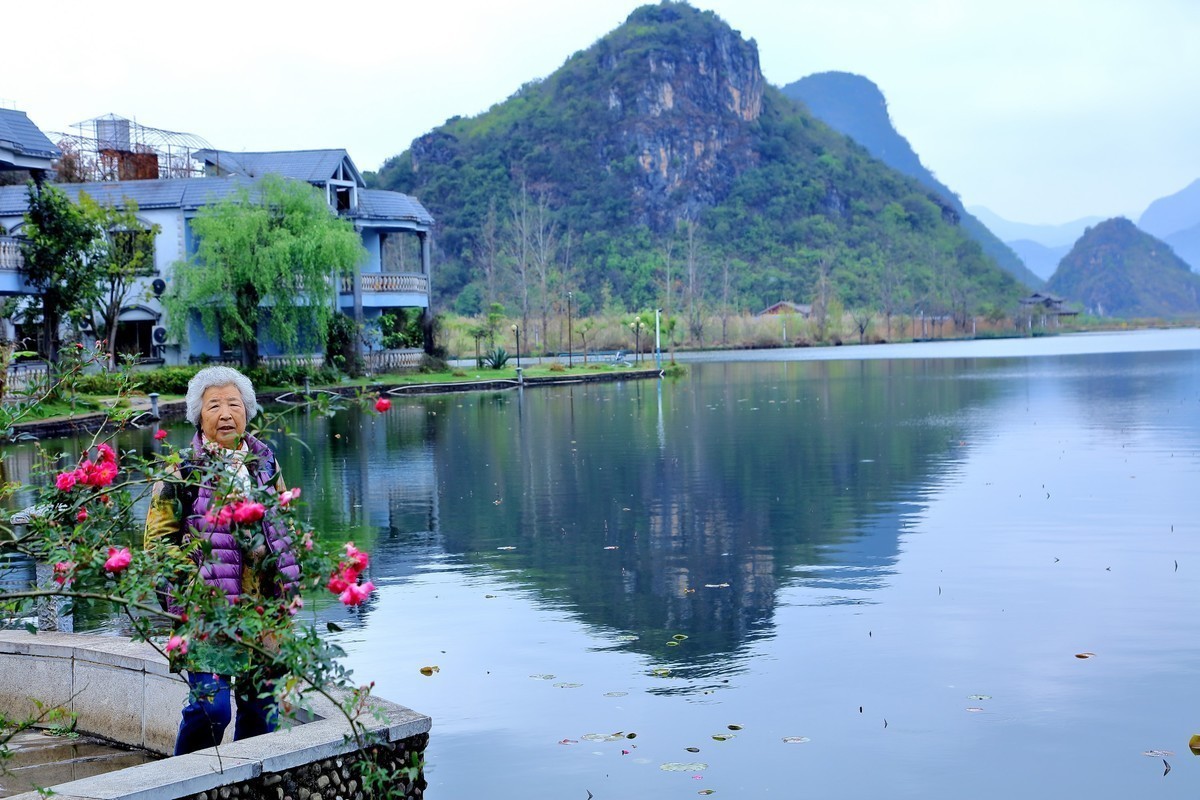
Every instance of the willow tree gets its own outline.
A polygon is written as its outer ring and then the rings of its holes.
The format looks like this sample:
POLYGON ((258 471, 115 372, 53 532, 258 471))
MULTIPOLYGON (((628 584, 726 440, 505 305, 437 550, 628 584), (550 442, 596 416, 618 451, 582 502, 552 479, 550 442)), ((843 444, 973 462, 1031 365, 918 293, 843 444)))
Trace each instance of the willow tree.
POLYGON ((227 199, 202 207, 190 224, 198 245, 190 259, 175 264, 173 286, 166 303, 169 327, 181 339, 194 312, 207 332, 241 349, 243 366, 258 366, 260 340, 268 339, 285 352, 324 350, 328 327, 334 313, 338 275, 350 272, 367 254, 351 221, 335 216, 321 192, 307 183, 268 176, 227 199))

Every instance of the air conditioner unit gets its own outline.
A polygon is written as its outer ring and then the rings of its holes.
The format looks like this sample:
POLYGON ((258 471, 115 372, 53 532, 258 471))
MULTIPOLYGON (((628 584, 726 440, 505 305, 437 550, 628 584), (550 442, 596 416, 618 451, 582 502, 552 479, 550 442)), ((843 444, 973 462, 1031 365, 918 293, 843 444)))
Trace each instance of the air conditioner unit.
POLYGON ((161 345, 165 343, 167 339, 167 329, 162 326, 155 326, 152 331, 152 338, 155 344, 161 345))
POLYGON ((166 282, 161 278, 155 278, 152 282, 152 289, 156 297, 157 296, 161 296, 164 292, 166 288, 166 282))

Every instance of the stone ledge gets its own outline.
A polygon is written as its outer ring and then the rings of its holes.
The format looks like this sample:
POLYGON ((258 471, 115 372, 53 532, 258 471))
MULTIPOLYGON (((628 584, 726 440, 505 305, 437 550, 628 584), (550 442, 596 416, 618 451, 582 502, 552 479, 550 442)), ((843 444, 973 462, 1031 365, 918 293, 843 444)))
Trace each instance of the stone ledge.
MULTIPOLYGON (((191 796, 219 787, 252 781, 263 775, 279 773, 355 751, 358 747, 346 737, 352 730, 335 703, 320 695, 310 698, 311 720, 268 734, 179 757, 173 757, 51 787, 63 800, 162 800, 191 796)), ((95 635, 55 633, 30 634, 22 631, 0 631, 0 652, 11 671, 6 676, 12 684, 33 688, 33 677, 50 662, 69 670, 74 685, 76 668, 93 672, 98 668, 133 673, 146 688, 141 697, 127 697, 129 711, 135 708, 143 720, 139 737, 118 734, 115 722, 110 729, 104 722, 104 707, 88 708, 91 693, 75 694, 69 702, 79 716, 79 730, 138 748, 162 751, 148 746, 149 740, 173 742, 185 690, 180 680, 177 693, 172 681, 158 680, 165 689, 161 695, 151 692, 146 676, 169 676, 164 659, 148 644, 95 635), (29 671, 26 681, 19 680, 22 669, 29 671)), ((367 733, 388 744, 426 735, 432 726, 430 717, 377 697, 373 704, 384 716, 371 722, 367 733)), ((0 710, 10 710, 25 699, 0 696, 0 710)), ((11 800, 41 800, 36 792, 17 795, 11 800)))

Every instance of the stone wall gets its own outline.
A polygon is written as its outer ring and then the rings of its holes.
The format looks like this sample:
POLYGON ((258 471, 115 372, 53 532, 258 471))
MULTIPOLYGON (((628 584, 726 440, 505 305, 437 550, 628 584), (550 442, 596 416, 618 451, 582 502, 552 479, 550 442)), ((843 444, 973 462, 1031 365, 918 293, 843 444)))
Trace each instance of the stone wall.
MULTIPOLYGON (((21 631, 0 631, 0 713, 20 719, 37 713, 36 700, 46 706, 61 707, 76 714, 80 731, 118 743, 165 755, 171 752, 187 689, 180 677, 169 672, 164 659, 149 645, 106 636, 46 632, 34 635, 21 631)), ((51 787, 63 800, 169 800, 204 797, 208 800, 256 797, 301 800, 328 800, 366 797, 356 765, 358 745, 347 737, 352 731, 334 702, 321 697, 312 701, 312 720, 268 734, 177 757, 173 757, 51 787)), ((375 699, 369 734, 375 743, 370 749, 385 767, 395 763, 417 767, 402 789, 406 798, 422 798, 425 784, 421 768, 431 722, 427 716, 382 699, 375 699)), ((13 800, 35 800, 39 795, 27 792, 13 800)))

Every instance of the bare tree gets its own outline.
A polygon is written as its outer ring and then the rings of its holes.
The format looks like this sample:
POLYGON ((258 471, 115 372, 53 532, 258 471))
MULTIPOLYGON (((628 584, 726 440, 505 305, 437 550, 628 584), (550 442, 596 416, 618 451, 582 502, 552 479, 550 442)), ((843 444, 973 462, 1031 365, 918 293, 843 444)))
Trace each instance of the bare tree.
POLYGON ((684 222, 686 250, 686 297, 689 334, 698 344, 702 344, 704 323, 700 282, 702 266, 702 242, 697 223, 694 219, 689 218, 684 222))
POLYGON ((531 222, 527 187, 523 181, 519 196, 510 200, 510 214, 511 222, 505 242, 505 249, 510 259, 520 301, 522 323, 520 328, 527 332, 530 303, 530 244, 531 222))
POLYGON ((499 259, 501 244, 500 239, 501 233, 499 220, 494 196, 489 200, 487 213, 481 227, 477 242, 476 257, 483 272, 485 287, 484 308, 489 308, 493 303, 498 302, 497 289, 499 259))
POLYGON ((673 289, 672 276, 672 259, 675 243, 673 236, 669 236, 663 241, 662 252, 665 269, 665 277, 663 289, 665 318, 668 332, 668 344, 670 355, 670 361, 673 365, 675 360, 673 336, 673 325, 674 319, 671 314, 673 289))
POLYGON ((551 295, 550 289, 555 277, 554 265, 559 245, 556 229, 546 194, 538 194, 531 230, 532 236, 531 247, 532 261, 538 284, 539 298, 541 341, 544 348, 548 347, 548 325, 550 313, 551 295))

